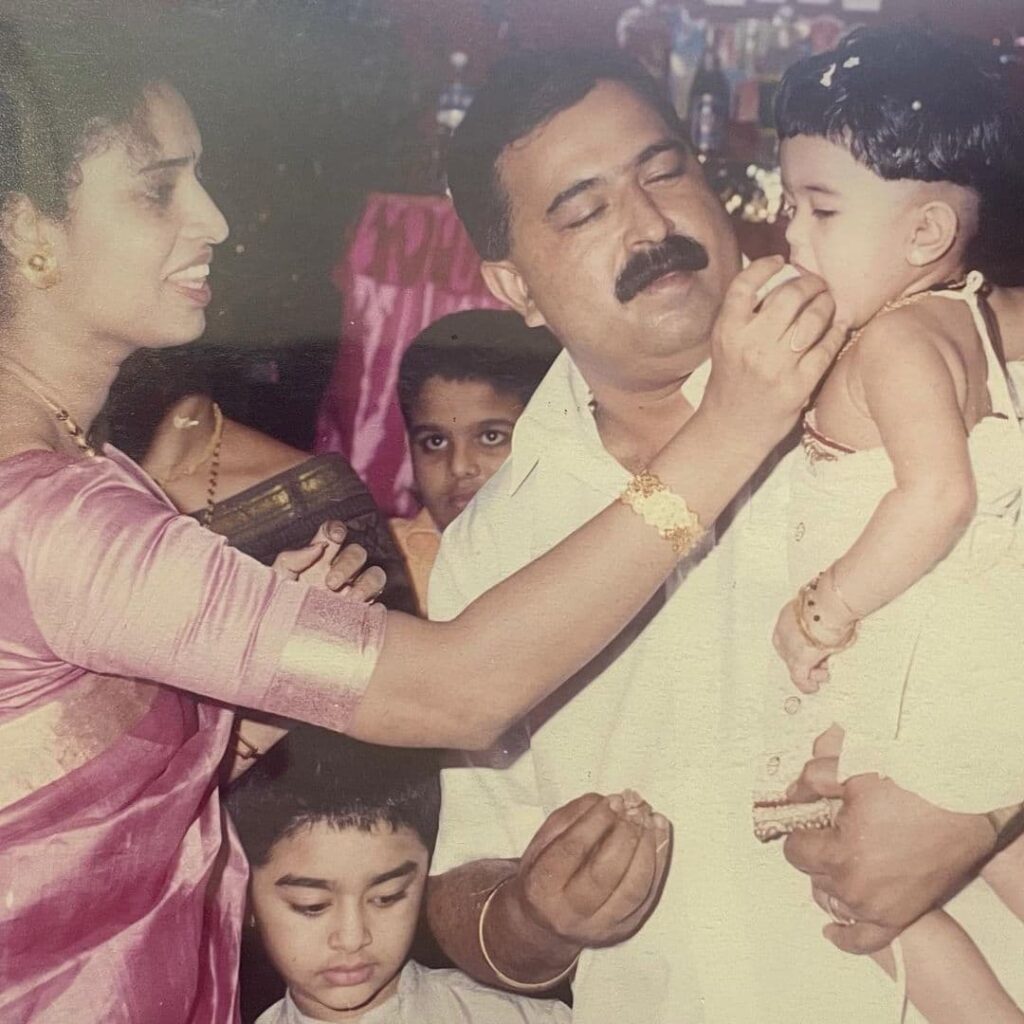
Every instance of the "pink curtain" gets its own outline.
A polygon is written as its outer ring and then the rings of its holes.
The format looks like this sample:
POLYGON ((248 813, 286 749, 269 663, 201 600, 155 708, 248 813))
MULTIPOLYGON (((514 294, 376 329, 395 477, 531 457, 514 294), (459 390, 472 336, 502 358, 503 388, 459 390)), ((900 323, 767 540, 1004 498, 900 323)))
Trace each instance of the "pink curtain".
POLYGON ((318 418, 316 452, 339 451, 347 457, 386 514, 409 516, 417 510, 396 387, 399 362, 407 346, 421 329, 445 314, 468 308, 502 308, 485 287, 479 273, 479 259, 449 200, 443 196, 418 196, 371 193, 349 247, 333 273, 333 280, 344 299, 338 356, 318 418))

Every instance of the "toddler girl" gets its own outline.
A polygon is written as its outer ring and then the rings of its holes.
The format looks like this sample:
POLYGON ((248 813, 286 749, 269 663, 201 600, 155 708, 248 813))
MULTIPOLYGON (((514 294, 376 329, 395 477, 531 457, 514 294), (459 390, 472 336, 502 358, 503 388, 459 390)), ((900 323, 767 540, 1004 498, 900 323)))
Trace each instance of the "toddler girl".
MULTIPOLYGON (((799 690, 773 691, 768 708, 768 742, 755 801, 758 835, 768 839, 806 821, 807 807, 786 805, 786 790, 809 755, 810 738, 827 729, 842 779, 872 771, 950 811, 999 814, 1024 797, 1021 744, 1024 710, 1024 547, 1018 528, 1024 478, 1024 443, 1016 400, 1002 361, 1024 355, 1024 321, 995 324, 985 306, 985 280, 975 268, 1021 187, 1021 123, 982 55, 966 44, 902 28, 855 32, 834 51, 795 64, 782 83, 777 109, 792 264, 825 279, 851 335, 805 418, 802 455, 795 462, 789 548, 796 597, 780 613, 773 640, 799 690)), ((900 1018, 903 1014, 903 960, 910 998, 931 1022, 1024 1022, 1024 1018, 965 931, 946 913, 934 912, 911 926, 881 959, 901 981, 900 1018)), ((982 873, 1005 902, 1024 914, 1024 855, 1018 842, 995 857, 982 873)), ((826 908, 837 923, 849 923, 833 899, 826 908)), ((1006 934, 1021 933, 1010 917, 1006 934)))

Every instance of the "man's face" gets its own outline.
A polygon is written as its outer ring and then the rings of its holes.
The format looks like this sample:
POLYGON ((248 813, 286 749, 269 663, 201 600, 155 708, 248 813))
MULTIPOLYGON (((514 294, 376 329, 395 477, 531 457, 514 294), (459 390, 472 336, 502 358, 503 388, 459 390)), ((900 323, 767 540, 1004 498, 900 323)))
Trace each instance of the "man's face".
POLYGON ((448 380, 435 376, 427 379, 411 409, 409 433, 413 470, 419 496, 439 529, 444 530, 469 503, 475 494, 503 463, 509 454, 513 427, 524 408, 517 394, 497 390, 486 380, 448 380))
POLYGON ((495 266, 518 284, 521 298, 515 303, 531 325, 547 324, 589 377, 602 377, 623 386, 657 386, 687 373, 706 357, 708 336, 726 288, 739 267, 739 253, 726 215, 707 185, 700 165, 648 104, 624 84, 604 80, 579 102, 505 150, 498 169, 511 203, 511 256, 485 272, 492 280, 495 266), (664 245, 672 236, 680 237, 678 269, 665 272, 664 245))

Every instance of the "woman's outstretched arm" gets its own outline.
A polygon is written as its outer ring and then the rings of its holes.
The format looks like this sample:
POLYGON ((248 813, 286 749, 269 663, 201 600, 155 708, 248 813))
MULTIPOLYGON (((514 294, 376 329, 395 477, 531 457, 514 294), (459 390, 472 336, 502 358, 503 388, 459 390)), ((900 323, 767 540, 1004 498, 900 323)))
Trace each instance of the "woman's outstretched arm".
MULTIPOLYGON (((679 558, 670 544, 629 507, 616 502, 545 555, 479 598, 451 623, 433 623, 389 614, 384 643, 370 682, 347 728, 358 738, 381 743, 483 748, 601 650, 637 614, 679 558)), ((776 289, 755 313, 757 291, 779 267, 778 260, 763 260, 738 275, 728 293, 712 338, 713 371, 701 405, 649 467, 673 492, 683 497, 705 526, 710 525, 790 429, 846 334, 832 322, 834 308, 820 280, 805 276, 776 289)))

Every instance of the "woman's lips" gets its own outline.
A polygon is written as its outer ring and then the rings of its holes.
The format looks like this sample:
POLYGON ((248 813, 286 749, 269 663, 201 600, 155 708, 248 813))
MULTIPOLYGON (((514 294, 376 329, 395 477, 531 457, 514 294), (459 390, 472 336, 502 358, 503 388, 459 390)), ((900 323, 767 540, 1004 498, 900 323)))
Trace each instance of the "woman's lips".
POLYGON ((212 290, 206 281, 194 283, 186 283, 179 281, 169 281, 172 287, 191 302, 200 307, 206 307, 212 300, 212 290))
POLYGON ((342 987, 353 987, 363 984, 371 978, 375 966, 371 964, 365 964, 350 968, 342 967, 331 968, 321 972, 321 976, 332 985, 342 987))
POLYGON ((167 278, 167 282, 181 294, 197 305, 203 307, 210 303, 212 297, 212 293, 208 283, 208 278, 210 271, 210 266, 208 262, 194 264, 172 274, 167 278))

